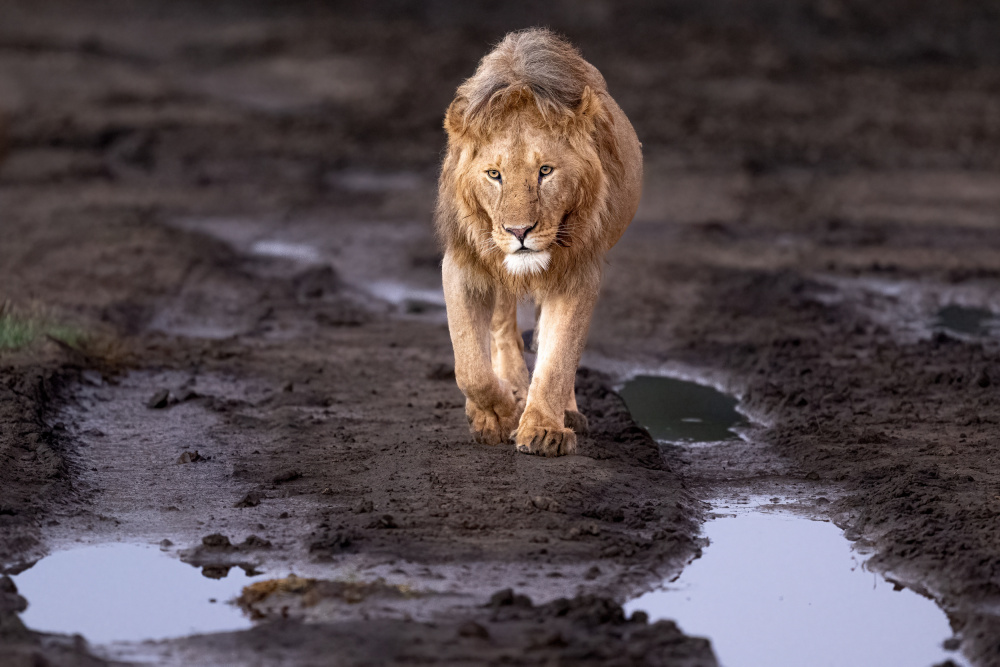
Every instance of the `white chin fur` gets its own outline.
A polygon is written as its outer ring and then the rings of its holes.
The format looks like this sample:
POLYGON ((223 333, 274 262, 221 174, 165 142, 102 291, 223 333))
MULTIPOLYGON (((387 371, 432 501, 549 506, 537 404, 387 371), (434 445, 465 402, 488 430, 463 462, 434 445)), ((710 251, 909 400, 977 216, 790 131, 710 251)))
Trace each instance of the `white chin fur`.
POLYGON ((513 275, 531 275, 544 272, 548 267, 551 259, 549 251, 536 251, 538 252, 511 254, 507 254, 504 260, 505 268, 513 275))

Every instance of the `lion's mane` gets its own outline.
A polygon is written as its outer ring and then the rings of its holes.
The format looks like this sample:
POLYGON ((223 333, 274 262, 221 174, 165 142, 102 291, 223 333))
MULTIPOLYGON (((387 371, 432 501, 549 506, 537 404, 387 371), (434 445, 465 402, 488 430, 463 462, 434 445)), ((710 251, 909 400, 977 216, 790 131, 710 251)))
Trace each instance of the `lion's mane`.
POLYGON ((573 289, 577 280, 593 281, 594 271, 578 271, 585 266, 599 267, 604 254, 618 239, 625 227, 618 223, 628 190, 621 143, 629 135, 639 150, 630 126, 627 135, 615 127, 617 115, 627 125, 627 121, 607 92, 604 77, 570 44, 546 29, 531 29, 509 34, 499 45, 482 59, 475 73, 460 86, 444 120, 449 139, 439 185, 439 197, 435 216, 438 238, 468 275, 470 286, 486 290, 499 283, 518 295, 534 290, 573 289), (469 183, 470 175, 458 168, 463 151, 475 152, 484 140, 507 125, 516 113, 537 114, 547 130, 564 138, 581 154, 595 155, 577 188, 575 204, 560 226, 559 242, 548 271, 530 276, 513 276, 504 270, 501 257, 479 251, 476 241, 492 224, 486 212, 477 203, 469 183))

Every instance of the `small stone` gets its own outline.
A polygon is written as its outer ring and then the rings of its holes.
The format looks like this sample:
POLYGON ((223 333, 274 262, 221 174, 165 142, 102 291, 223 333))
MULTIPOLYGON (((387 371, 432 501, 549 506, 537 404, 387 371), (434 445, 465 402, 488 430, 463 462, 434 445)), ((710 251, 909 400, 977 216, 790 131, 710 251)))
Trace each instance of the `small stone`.
POLYGON ((632 613, 630 618, 630 622, 634 623, 643 624, 648 624, 649 620, 648 614, 646 612, 639 610, 632 613))
POLYGON ((514 591, 510 587, 505 589, 502 589, 496 592, 491 596, 489 606, 493 607, 508 606, 513 604, 514 596, 514 591))
POLYGON ((232 506, 236 508, 246 508, 255 507, 259 505, 264 495, 255 490, 249 492, 239 501, 232 506))
POLYGON ((252 534, 253 535, 248 536, 240 546, 244 548, 257 549, 267 549, 272 547, 272 543, 268 540, 252 534))
POLYGON ((16 613, 20 613, 26 610, 28 605, 27 600, 18 593, 16 586, 9 576, 4 575, 0 577, 0 619, 16 613))
POLYGON ((466 637, 472 637, 486 639, 490 637, 489 633, 485 627, 472 620, 468 620, 461 625, 458 629, 459 636, 466 637))
POLYGON ((151 409, 161 409, 166 408, 169 404, 170 394, 169 390, 163 389, 158 391, 147 401, 146 406, 151 409))
POLYGON ((227 536, 217 533, 203 537, 202 542, 203 546, 211 548, 228 548, 233 546, 227 536))
POLYGON ((100 372, 93 370, 84 370, 81 374, 83 381, 95 387, 101 387, 104 383, 103 377, 100 372))
POLYGON ((170 540, 165 538, 166 539, 161 540, 159 544, 159 545, 162 549, 167 549, 172 546, 173 546, 174 543, 170 540))
POLYGON ((185 451, 180 456, 177 461, 178 464, 183 464, 199 462, 207 460, 206 457, 201 456, 198 451, 185 451))
POLYGON ((287 469, 277 474, 273 479, 273 482, 277 484, 292 481, 300 478, 304 475, 299 471, 294 469, 287 469))
POLYGON ((225 578, 232 567, 231 565, 206 565, 202 567, 202 575, 207 578, 212 579, 221 579, 225 578))
POLYGON ((369 499, 361 499, 357 502, 356 502, 352 508, 353 513, 359 514, 366 513, 370 513, 374 511, 374 503, 369 499))
POLYGON ((509 606, 513 606, 529 608, 533 606, 530 598, 524 595, 515 594, 512 588, 507 588, 496 592, 492 595, 488 606, 494 607, 509 606))
POLYGON ((594 565, 587 570, 584 575, 584 579, 590 581, 594 580, 602 574, 602 572, 598 566, 594 565))
POLYGON ((530 648, 564 647, 567 646, 567 641, 563 638, 562 633, 557 630, 549 630, 541 633, 531 643, 530 648))
POLYGON ((195 391, 191 389, 183 389, 178 392, 176 399, 176 403, 180 403, 196 399, 201 397, 201 395, 195 391))

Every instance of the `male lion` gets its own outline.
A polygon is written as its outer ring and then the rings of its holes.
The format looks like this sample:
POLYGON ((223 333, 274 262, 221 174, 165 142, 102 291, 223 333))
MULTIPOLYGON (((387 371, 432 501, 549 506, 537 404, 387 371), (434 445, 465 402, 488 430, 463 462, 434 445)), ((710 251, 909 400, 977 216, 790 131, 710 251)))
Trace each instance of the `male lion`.
POLYGON ((642 175, 641 146, 628 119, 608 93, 603 76, 568 43, 545 29, 531 29, 508 34, 458 89, 444 121, 449 143, 439 182, 436 228, 444 247, 443 282, 458 385, 467 398, 466 411, 476 441, 494 445, 513 438, 518 451, 551 457, 575 452, 577 432, 585 432, 588 422, 578 411, 574 392, 575 376, 600 286, 602 260, 630 223, 639 203, 642 175), (535 330, 539 354, 530 386, 516 314, 518 298, 532 296, 539 312, 535 330))

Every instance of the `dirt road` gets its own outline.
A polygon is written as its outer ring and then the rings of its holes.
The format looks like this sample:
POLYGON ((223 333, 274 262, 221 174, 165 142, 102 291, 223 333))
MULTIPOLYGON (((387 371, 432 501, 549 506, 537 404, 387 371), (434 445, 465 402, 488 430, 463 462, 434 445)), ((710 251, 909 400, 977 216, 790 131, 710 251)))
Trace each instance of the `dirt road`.
MULTIPOLYGON (((0 563, 12 575, 46 554, 79 542, 168 542, 164 552, 217 573, 238 566, 373 584, 349 606, 336 586, 284 593, 256 606, 266 618, 250 630, 165 641, 141 649, 161 664, 382 664, 414 661, 714 665, 709 642, 685 636, 672 623, 625 619, 618 604, 674 575, 699 554, 707 501, 721 494, 797 484, 809 490, 802 502, 875 551, 872 563, 905 585, 931 596, 948 612, 965 656, 977 666, 1000 665, 1000 475, 997 336, 946 332, 934 323, 939 308, 955 304, 1000 312, 1000 51, 987 36, 1000 20, 990 6, 893 4, 874 11, 859 3, 789 3, 731 12, 720 6, 615 12, 599 1, 574 12, 560 4, 502 17, 485 6, 455 14, 401 2, 391 15, 302 4, 101 3, 11 2, 0 8, 0 111, 7 117, 9 153, 0 168, 0 295, 12 313, 60 323, 59 334, 0 356, 0 563), (430 220, 444 109, 455 87, 503 30, 536 22, 564 30, 602 71, 645 145, 647 183, 638 219, 612 254, 577 393, 593 429, 575 457, 543 460, 470 443, 453 372, 430 220), (637 371, 679 372, 713 382, 737 395, 754 426, 718 460, 680 446, 661 449, 632 419, 613 388, 637 371)), ((38 635, 17 620, 23 602, 6 582, 0 586, 0 657, 12 664, 103 664, 110 654, 68 636, 38 635)))

